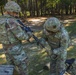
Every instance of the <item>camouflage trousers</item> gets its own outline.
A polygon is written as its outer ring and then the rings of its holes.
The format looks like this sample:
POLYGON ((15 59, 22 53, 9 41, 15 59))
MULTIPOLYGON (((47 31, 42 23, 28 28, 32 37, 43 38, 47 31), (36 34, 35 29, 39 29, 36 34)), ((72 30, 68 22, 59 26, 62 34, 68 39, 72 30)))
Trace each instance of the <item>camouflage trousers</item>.
POLYGON ((51 56, 50 67, 50 75, 60 75, 60 74, 64 69, 65 71, 65 64, 67 53, 64 52, 63 54, 59 55, 52 54, 51 56))
POLYGON ((27 55, 23 49, 22 45, 20 44, 13 46, 8 48, 6 54, 6 59, 9 64, 13 64, 14 65, 16 70, 17 70, 20 75, 28 75, 27 72, 27 62, 28 58, 27 60, 27 55))

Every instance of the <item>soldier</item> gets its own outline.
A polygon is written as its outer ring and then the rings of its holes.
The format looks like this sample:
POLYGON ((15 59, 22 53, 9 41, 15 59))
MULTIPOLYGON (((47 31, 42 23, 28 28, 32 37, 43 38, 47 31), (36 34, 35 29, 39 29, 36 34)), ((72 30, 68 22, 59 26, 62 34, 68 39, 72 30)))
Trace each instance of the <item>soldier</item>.
POLYGON ((11 62, 9 63, 12 64, 17 68, 20 75, 27 75, 27 55, 25 51, 23 49, 21 41, 24 40, 28 40, 29 39, 29 35, 22 30, 19 23, 17 22, 15 16, 18 16, 18 14, 21 10, 20 6, 16 3, 14 1, 11 1, 7 2, 4 8, 6 12, 6 15, 2 16, 0 16, 0 26, 1 24, 0 29, 0 43, 4 44, 3 45, 3 47, 6 53, 5 52, 7 61, 11 62))
POLYGON ((52 17, 48 19, 47 19, 45 23, 44 24, 43 36, 42 36, 48 43, 51 48, 51 53, 50 68, 50 75, 60 75, 60 73, 62 73, 65 69, 65 61, 67 57, 67 50, 66 50, 68 47, 69 43, 69 39, 68 32, 66 30, 57 18, 53 17, 52 17))

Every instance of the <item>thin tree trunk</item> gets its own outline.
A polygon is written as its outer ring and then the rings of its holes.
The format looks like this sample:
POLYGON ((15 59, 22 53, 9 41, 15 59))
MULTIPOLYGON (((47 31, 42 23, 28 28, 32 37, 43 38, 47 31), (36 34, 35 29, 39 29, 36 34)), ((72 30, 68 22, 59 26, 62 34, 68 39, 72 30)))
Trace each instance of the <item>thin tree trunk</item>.
POLYGON ((37 18, 39 15, 39 11, 38 4, 38 0, 36 0, 36 10, 37 18))
POLYGON ((1 6, 1 13, 3 16, 3 6, 1 6))

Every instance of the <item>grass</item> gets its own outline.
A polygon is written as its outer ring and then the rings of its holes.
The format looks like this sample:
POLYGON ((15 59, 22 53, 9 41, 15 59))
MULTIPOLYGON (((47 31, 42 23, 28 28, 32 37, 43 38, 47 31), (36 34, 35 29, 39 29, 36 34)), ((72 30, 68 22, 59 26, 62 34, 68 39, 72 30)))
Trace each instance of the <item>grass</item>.
POLYGON ((72 22, 74 23, 70 23, 67 27, 66 25, 66 29, 68 30, 70 36, 72 36, 76 34, 76 22, 72 22))
MULTIPOLYGON (((50 61, 49 57, 47 57, 47 55, 45 51, 43 50, 45 49, 39 49, 39 46, 38 48, 35 42, 31 44, 27 44, 23 45, 28 47, 27 48, 25 47, 23 48, 26 48, 26 52, 27 52, 29 59, 28 71, 29 75, 47 75, 50 73, 48 71, 44 71, 43 68, 43 67, 46 63, 50 61)), ((76 58, 76 42, 75 44, 76 41, 75 34, 76 36, 76 22, 72 22, 74 23, 70 23, 67 27, 66 25, 66 28, 69 33, 71 41, 74 43, 74 45, 69 47, 67 50, 68 52, 68 58, 72 58, 72 57, 76 58)), ((4 54, 0 54, 0 64, 2 64, 6 63, 6 60, 4 54)), ((39 33, 40 33, 41 36, 41 32, 40 32, 36 32, 36 36, 38 34, 39 37, 39 33)), ((16 73, 13 75, 18 75, 16 73)))
POLYGON ((67 26, 65 27, 69 33, 70 39, 73 45, 68 48, 68 58, 72 58, 72 57, 76 58, 76 22, 72 22, 74 23, 71 23, 67 26))

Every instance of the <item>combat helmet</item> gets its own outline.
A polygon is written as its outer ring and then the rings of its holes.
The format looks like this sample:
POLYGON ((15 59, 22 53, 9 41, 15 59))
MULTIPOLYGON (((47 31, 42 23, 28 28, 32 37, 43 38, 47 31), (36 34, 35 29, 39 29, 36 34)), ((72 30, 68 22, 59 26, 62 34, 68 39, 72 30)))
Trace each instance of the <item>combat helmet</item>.
POLYGON ((20 6, 15 2, 13 1, 8 1, 4 7, 5 10, 11 12, 20 12, 21 10, 20 6))
POLYGON ((56 32, 60 30, 60 25, 61 25, 60 21, 56 18, 54 17, 50 17, 52 18, 47 19, 45 23, 44 22, 44 27, 47 31, 51 32, 49 31, 56 32))

